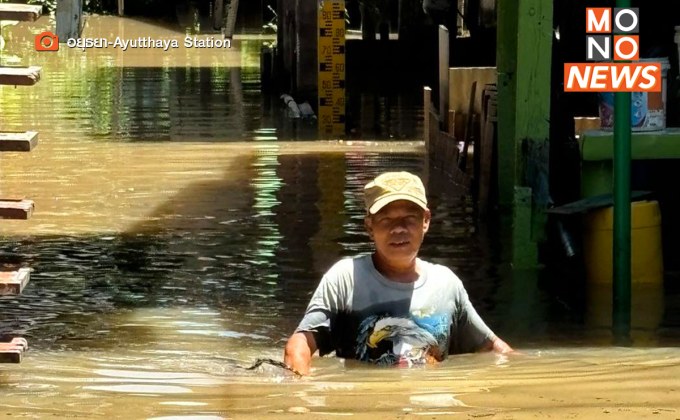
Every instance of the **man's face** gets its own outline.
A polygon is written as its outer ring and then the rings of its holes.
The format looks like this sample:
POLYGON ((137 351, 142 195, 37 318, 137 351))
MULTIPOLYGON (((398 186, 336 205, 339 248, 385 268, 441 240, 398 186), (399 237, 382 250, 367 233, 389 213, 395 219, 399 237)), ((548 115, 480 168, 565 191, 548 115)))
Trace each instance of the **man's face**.
POLYGON ((387 205, 374 215, 366 215, 365 224, 368 234, 374 242, 378 253, 389 262, 395 264, 406 264, 411 262, 417 255, 425 234, 428 230, 431 216, 429 210, 425 210, 416 204, 406 200, 398 200, 387 205))

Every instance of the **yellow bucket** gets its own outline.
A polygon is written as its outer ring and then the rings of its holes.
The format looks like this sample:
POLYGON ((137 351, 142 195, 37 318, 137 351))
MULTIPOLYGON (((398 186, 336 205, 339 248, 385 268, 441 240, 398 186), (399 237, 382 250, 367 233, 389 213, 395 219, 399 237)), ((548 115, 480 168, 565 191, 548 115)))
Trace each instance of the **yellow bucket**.
MULTIPOLYGON (((640 284, 659 283, 663 282, 663 263, 661 233, 661 216, 658 201, 639 201, 631 203, 631 283, 640 284)), ((613 248, 613 208, 609 207, 591 212, 585 216, 583 242, 586 275, 589 282, 601 284, 612 284, 613 248)))
MULTIPOLYGON (((636 283, 631 285, 630 338, 631 337, 636 345, 658 345, 658 329, 663 320, 665 308, 664 295, 664 287, 662 283, 636 283)), ((611 332, 612 322, 612 304, 613 296, 611 284, 599 284, 590 282, 587 287, 585 319, 588 333, 593 335, 590 337, 600 344, 611 343, 611 337, 608 332, 611 332)))

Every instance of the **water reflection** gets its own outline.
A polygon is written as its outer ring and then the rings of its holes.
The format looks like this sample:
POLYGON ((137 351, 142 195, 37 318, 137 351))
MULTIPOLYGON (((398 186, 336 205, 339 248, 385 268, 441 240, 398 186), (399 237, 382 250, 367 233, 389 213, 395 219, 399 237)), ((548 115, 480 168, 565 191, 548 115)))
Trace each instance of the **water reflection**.
MULTIPOLYGON (((631 288, 631 339, 638 345, 648 345, 653 346, 658 345, 657 332, 663 321, 665 309, 663 283, 633 284, 631 288)), ((600 336, 607 337, 612 323, 612 285, 589 284, 587 291, 587 301, 586 322, 590 330, 598 331, 600 336)))
MULTIPOLYGON (((263 130, 277 140, 301 139, 318 140, 318 131, 314 122, 287 118, 282 100, 275 96, 263 95, 260 90, 260 49, 263 42, 274 38, 243 36, 234 40, 230 49, 197 49, 183 48, 184 32, 180 27, 145 20, 125 19, 109 16, 90 16, 87 21, 82 35, 95 38, 134 40, 141 37, 177 41, 182 47, 168 51, 161 49, 72 49, 63 44, 57 53, 41 53, 33 50, 35 34, 54 28, 53 20, 45 16, 35 23, 20 23, 12 29, 3 58, 14 57, 11 65, 37 65, 43 68, 41 83, 29 88, 0 87, 0 107, 3 117, 3 130, 35 130, 41 132, 55 128, 55 135, 66 140, 84 131, 94 141, 208 141, 227 142, 262 139, 263 130)), ((348 91, 348 138, 417 139, 421 124, 420 86, 406 85, 387 94, 361 92, 350 87, 348 91)), ((214 35, 198 35, 204 39, 214 35)))

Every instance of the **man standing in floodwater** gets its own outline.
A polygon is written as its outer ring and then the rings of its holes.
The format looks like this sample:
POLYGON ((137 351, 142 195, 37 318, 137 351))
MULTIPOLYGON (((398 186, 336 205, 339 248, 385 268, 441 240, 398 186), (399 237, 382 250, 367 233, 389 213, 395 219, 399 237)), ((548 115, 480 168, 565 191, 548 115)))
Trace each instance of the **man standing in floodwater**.
POLYGON ((367 184, 364 189, 366 210, 365 227, 374 244, 373 254, 340 260, 326 272, 312 297, 302 320, 286 344, 283 361, 291 368, 303 374, 310 374, 312 356, 318 349, 321 356, 335 350, 338 357, 354 358, 379 364, 400 364, 429 363, 443 360, 449 352, 460 353, 491 350, 501 353, 513 352, 512 348, 493 333, 476 312, 460 279, 447 267, 418 259, 418 253, 431 221, 424 185, 419 177, 407 172, 385 172, 367 184))

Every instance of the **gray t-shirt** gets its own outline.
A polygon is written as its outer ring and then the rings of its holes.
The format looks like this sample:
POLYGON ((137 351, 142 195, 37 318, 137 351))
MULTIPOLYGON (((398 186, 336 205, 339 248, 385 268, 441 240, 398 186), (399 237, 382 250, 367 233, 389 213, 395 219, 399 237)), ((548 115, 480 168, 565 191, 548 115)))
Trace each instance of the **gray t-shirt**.
POLYGON ((338 357, 356 358, 357 337, 362 321, 374 315, 404 318, 412 321, 436 337, 439 354, 475 352, 480 349, 487 340, 496 336, 476 312, 460 279, 447 267, 417 259, 421 275, 415 282, 409 283, 394 282, 384 277, 375 267, 370 255, 341 260, 328 270, 321 280, 296 331, 313 331, 321 356, 335 350, 338 357))

